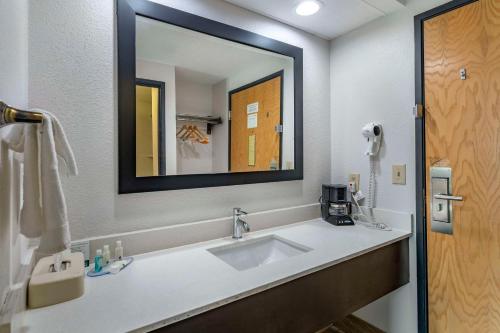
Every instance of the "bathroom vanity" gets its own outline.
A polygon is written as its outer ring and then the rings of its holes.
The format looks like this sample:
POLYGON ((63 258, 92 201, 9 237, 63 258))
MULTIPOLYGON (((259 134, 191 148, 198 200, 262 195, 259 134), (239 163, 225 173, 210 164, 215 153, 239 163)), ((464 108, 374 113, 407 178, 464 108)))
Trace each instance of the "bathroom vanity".
POLYGON ((335 227, 318 219, 246 234, 242 241, 225 238, 136 256, 134 264, 117 275, 86 279, 87 292, 82 298, 42 309, 29 310, 25 315, 24 325, 31 332, 145 332, 149 331, 170 332, 314 332, 366 305, 409 282, 408 240, 411 235, 410 222, 404 227, 390 231, 376 231, 359 225, 352 227, 335 227))

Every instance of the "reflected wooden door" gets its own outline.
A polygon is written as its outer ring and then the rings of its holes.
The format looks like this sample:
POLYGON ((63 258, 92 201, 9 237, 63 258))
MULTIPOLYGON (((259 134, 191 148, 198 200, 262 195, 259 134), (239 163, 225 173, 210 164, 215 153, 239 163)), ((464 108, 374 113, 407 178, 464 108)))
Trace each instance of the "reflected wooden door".
POLYGON ((426 164, 427 170, 426 205, 428 268, 428 295, 429 329, 431 333, 450 332, 476 332, 489 333, 500 332, 500 0, 480 0, 428 20, 424 22, 424 67, 426 164), (452 184, 454 194, 463 196, 463 202, 453 202, 453 235, 431 231, 431 203, 429 169, 434 166, 448 166, 453 171, 452 184))
POLYGON ((136 85, 136 177, 154 176, 158 176, 158 88, 136 85))
POLYGON ((281 132, 276 127, 282 124, 282 92, 283 72, 279 72, 261 80, 230 92, 230 107, 231 113, 230 136, 230 172, 263 171, 280 168, 281 162, 281 132))

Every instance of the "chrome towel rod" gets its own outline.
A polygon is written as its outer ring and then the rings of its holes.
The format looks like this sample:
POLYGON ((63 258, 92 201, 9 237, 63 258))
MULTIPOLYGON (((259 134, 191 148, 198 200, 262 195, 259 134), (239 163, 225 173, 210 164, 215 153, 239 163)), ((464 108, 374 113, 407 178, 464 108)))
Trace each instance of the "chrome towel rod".
POLYGON ((43 119, 42 113, 38 112, 34 112, 22 110, 11 107, 0 100, 0 127, 6 126, 10 124, 23 123, 41 123, 43 119))

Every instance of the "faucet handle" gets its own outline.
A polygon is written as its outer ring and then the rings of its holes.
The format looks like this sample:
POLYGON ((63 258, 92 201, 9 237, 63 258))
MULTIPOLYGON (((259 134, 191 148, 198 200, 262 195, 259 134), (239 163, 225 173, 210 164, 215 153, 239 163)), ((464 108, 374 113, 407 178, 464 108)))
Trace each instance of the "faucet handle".
POLYGON ((242 226, 245 231, 245 232, 249 232, 250 231, 250 227, 247 222, 240 220, 242 224, 242 226))

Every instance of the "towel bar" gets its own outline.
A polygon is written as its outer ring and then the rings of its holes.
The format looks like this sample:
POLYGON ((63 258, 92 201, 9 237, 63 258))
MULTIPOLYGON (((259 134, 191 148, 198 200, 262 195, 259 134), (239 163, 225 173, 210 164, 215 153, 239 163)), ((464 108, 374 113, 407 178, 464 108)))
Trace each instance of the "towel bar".
POLYGON ((26 111, 18 109, 11 107, 0 100, 0 128, 6 126, 10 124, 21 123, 41 123, 43 119, 42 113, 36 112, 26 111))

